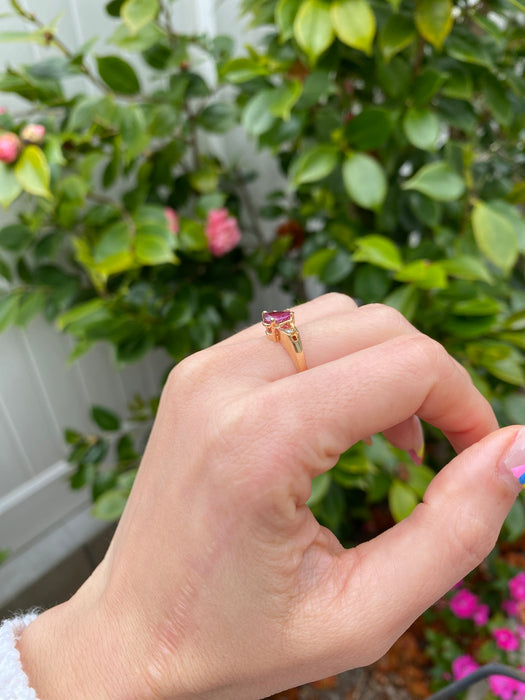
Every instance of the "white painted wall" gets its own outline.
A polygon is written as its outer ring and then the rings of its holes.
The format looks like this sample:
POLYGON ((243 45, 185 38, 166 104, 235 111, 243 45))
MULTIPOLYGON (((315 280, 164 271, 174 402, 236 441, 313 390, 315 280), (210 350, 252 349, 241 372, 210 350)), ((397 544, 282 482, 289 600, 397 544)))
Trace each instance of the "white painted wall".
MULTIPOLYGON (((27 330, 11 329, 0 335, 0 548, 9 548, 12 554, 0 568, 0 605, 6 602, 103 527, 89 515, 89 502, 86 492, 72 492, 67 483, 68 468, 62 436, 64 427, 89 428, 89 407, 96 402, 122 412, 135 391, 147 397, 159 392, 159 380, 167 366, 167 358, 157 351, 137 365, 118 374, 112 364, 109 348, 99 346, 68 369, 65 364, 72 342, 59 334, 42 320, 37 318, 27 330)), ((108 37, 114 29, 104 10, 105 0, 23 0, 27 8, 33 10, 45 21, 61 13, 60 35, 70 47, 81 46, 90 36, 108 37)), ((175 0, 172 10, 182 31, 237 34, 244 40, 247 35, 238 18, 239 0, 175 0)), ((0 44, 0 66, 15 65, 44 58, 41 48, 22 44, 0 44)), ((249 163, 255 154, 236 138, 223 146, 233 160, 249 163)), ((269 158, 258 162, 265 174, 257 185, 255 194, 274 187, 276 175, 269 158)), ((15 97, 0 94, 0 104, 14 111, 21 106, 15 97)), ((0 31, 21 28, 19 22, 0 18, 0 31)), ((10 10, 8 0, 0 0, 0 14, 10 10)), ((13 216, 0 214, 1 223, 13 216)))

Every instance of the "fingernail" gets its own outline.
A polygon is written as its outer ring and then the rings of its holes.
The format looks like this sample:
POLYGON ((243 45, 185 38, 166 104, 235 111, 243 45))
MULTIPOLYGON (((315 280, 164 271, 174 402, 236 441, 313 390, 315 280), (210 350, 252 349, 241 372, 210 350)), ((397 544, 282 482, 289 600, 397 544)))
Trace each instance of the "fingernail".
POLYGON ((416 466, 421 466, 423 463, 424 454, 425 450, 425 445, 423 444, 418 450, 412 449, 408 450, 408 453, 411 459, 416 466))
POLYGON ((503 463, 504 467, 511 472, 521 485, 525 487, 525 428, 522 428, 516 435, 514 440, 504 458, 503 463))

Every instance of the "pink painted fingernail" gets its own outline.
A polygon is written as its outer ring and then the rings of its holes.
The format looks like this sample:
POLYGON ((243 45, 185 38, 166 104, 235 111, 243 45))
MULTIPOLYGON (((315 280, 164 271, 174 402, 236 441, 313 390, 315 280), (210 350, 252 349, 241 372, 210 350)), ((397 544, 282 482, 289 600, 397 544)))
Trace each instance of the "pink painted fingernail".
POLYGON ((418 450, 412 449, 408 450, 408 453, 411 459, 416 466, 421 466, 423 463, 424 454, 425 450, 425 445, 423 444, 418 450))
POLYGON ((525 486, 525 428, 522 428, 516 435, 514 440, 503 460, 503 464, 513 475, 524 488, 525 486))

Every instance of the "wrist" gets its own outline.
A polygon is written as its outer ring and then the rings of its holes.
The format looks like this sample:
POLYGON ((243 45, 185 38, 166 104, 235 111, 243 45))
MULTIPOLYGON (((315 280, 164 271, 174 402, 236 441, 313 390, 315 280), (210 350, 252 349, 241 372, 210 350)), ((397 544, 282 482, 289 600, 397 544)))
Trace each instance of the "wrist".
POLYGON ((87 604, 81 589, 70 601, 44 612, 24 629, 17 644, 23 669, 39 700, 128 700, 134 696, 149 700, 150 694, 143 686, 142 665, 131 660, 129 639, 122 639, 123 632, 112 618, 100 606, 87 604))

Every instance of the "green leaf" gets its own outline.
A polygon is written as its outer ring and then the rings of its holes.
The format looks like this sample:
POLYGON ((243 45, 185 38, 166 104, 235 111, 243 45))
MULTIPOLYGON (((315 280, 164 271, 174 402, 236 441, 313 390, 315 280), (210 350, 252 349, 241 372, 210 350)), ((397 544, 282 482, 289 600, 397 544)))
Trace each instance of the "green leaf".
POLYGON ((416 0, 416 6, 415 19, 416 25, 421 36, 436 48, 440 50, 452 29, 454 22, 452 12, 453 8, 453 4, 451 0, 416 0))
POLYGON ((284 83, 280 87, 273 91, 269 105, 270 112, 273 116, 278 117, 286 121, 290 119, 292 109, 295 105, 300 97, 302 90, 302 86, 300 80, 292 80, 284 83))
POLYGON ((472 225, 476 242, 480 250, 488 259, 505 272, 509 272, 516 262, 519 255, 517 237, 513 224, 506 217, 489 205, 482 202, 477 202, 474 207, 472 215, 472 225))
POLYGON ((410 282, 416 286, 425 289, 443 289, 447 287, 447 276, 445 271, 439 263, 432 263, 426 260, 416 260, 402 267, 396 274, 396 280, 404 282, 410 282))
POLYGON ((19 300, 17 314, 15 321, 16 326, 25 326, 41 311, 45 303, 46 299, 45 295, 40 290, 23 293, 19 300))
POLYGON ((345 132, 350 144, 363 151, 374 150, 384 145, 391 135, 392 129, 391 115, 389 111, 384 109, 372 107, 366 108, 351 120, 345 128, 345 132))
POLYGON ((33 237, 31 230, 26 226, 22 224, 12 224, 0 230, 0 248, 3 248, 12 252, 21 252, 29 243, 33 237))
POLYGON ((410 108, 406 113, 403 123, 404 132, 409 142, 414 146, 423 150, 432 151, 436 150, 437 144, 440 134, 440 120, 434 112, 426 109, 420 109, 410 108))
POLYGON ((199 126, 207 131, 214 133, 226 133, 235 126, 237 119, 237 109, 235 104, 230 102, 218 102, 205 108, 198 116, 196 121, 199 126))
POLYGON ((379 37, 379 44, 384 60, 388 63, 395 55, 409 46, 413 43, 417 36, 416 28, 410 18, 397 14, 393 14, 388 20, 381 31, 379 37))
POLYGON ((335 36, 330 15, 330 7, 322 0, 307 0, 301 4, 294 22, 294 35, 299 45, 308 56, 313 64, 315 63, 318 57, 326 50, 330 47, 334 40, 335 36))
POLYGON ((331 484, 331 477, 329 473, 323 473, 316 477, 312 481, 312 486, 310 498, 308 500, 306 505, 311 508, 320 502, 327 494, 331 484))
POLYGON ((131 232, 128 225, 125 221, 120 221, 104 231, 93 249, 93 257, 97 271, 105 275, 110 275, 120 273, 133 267, 134 262, 134 258, 132 250, 132 239, 131 232))
POLYGON ((440 261, 440 263, 448 275, 461 279, 471 281, 482 281, 492 285, 493 279, 482 260, 473 256, 461 255, 454 258, 440 261))
POLYGON ((413 319, 418 308, 418 305, 421 292, 413 285, 401 285, 385 298, 384 303, 400 311, 409 321, 413 319))
POLYGON ((272 103, 274 90, 266 90, 256 94, 247 104, 244 109, 242 116, 242 124, 247 133, 252 136, 259 136, 269 130, 275 122, 275 118, 270 111, 270 107, 272 103))
POLYGON ((423 499, 425 492, 436 474, 430 468, 424 465, 416 465, 408 464, 407 468, 409 475, 408 484, 410 487, 420 499, 423 499))
POLYGON ((302 268, 302 274, 304 277, 315 276, 321 278, 324 270, 330 261, 334 259, 337 253, 336 249, 332 248, 324 248, 313 252, 305 261, 302 268))
POLYGON ((513 118, 513 109, 502 82, 495 77, 491 73, 486 73, 482 79, 483 92, 488 105, 496 120, 503 126, 509 126, 513 118))
POLYGON ((306 183, 316 182, 328 176, 334 169, 337 164, 337 152, 335 148, 331 146, 321 145, 314 145, 305 152, 297 156, 292 162, 288 173, 293 187, 296 188, 300 185, 306 183))
POLYGON ((157 265, 165 263, 173 263, 177 260, 173 252, 175 245, 175 239, 172 233, 167 229, 166 225, 159 225, 154 223, 141 225, 137 229, 134 245, 136 258, 141 265, 157 265))
POLYGON ((293 27, 295 18, 302 2, 302 0, 279 0, 275 10, 275 19, 280 35, 281 41, 286 41, 292 38, 294 33, 293 27))
POLYGON ((373 234, 371 235, 363 236, 356 240, 357 249, 353 256, 354 262, 365 262, 387 270, 392 270, 397 271, 403 266, 401 255, 395 243, 389 239, 383 236, 373 234))
POLYGON ((119 417, 112 411, 106 408, 99 406, 93 406, 91 410, 91 417, 98 427, 105 431, 112 432, 120 429, 121 422, 119 417))
POLYGON ((513 394, 506 397, 503 402, 505 411, 512 422, 519 424, 525 424, 525 394, 513 394))
POLYGON ((104 321, 111 320, 112 317, 103 300, 96 298, 82 304, 80 304, 60 315, 57 321, 57 328, 60 330, 68 329, 68 332, 75 334, 74 329, 70 328, 73 324, 78 332, 96 321, 104 321))
POLYGON ((413 88, 411 92, 412 101, 415 107, 424 107, 435 96, 447 79, 447 74, 429 67, 424 70, 417 78, 413 84, 413 88))
POLYGON ((424 165, 416 174, 402 185, 403 189, 408 190, 415 190, 420 192, 437 201, 454 201, 460 198, 465 192, 465 184, 463 180, 447 163, 442 161, 424 165))
POLYGON ((22 187, 17 179, 13 168, 2 162, 0 162, 0 203, 6 210, 10 205, 22 192, 22 187))
POLYGON ((346 191, 354 202, 365 209, 378 210, 382 205, 387 195, 387 180, 383 169, 379 163, 369 155, 361 153, 354 153, 347 157, 343 165, 343 179, 346 191))
POLYGON ((127 496, 126 492, 116 489, 104 492, 96 501, 91 510, 92 515, 97 519, 110 522, 118 520, 121 516, 125 508, 127 500, 127 496))
POLYGON ((15 322, 18 304, 18 297, 11 294, 0 297, 0 333, 4 331, 8 326, 15 322))
POLYGON ((118 56, 102 56, 97 58, 97 63, 99 75, 110 89, 119 94, 137 94, 140 90, 140 84, 137 76, 133 68, 126 62, 118 56))
POLYGON ((418 503, 418 499, 413 489, 405 483, 398 479, 394 479, 389 489, 388 495, 388 499, 390 511, 394 519, 398 522, 409 516, 412 512, 418 503))
POLYGON ((376 21, 375 16, 367 0, 336 0, 331 3, 330 12, 333 28, 338 39, 346 45, 350 47, 371 55, 376 29, 376 21))
POLYGON ((120 10, 120 14, 125 24, 134 35, 147 24, 156 18, 159 10, 159 0, 126 0, 120 10))
POLYGON ((519 539, 525 530, 525 508, 521 499, 516 499, 511 508, 504 522, 504 525, 506 529, 506 540, 513 542, 519 539))
POLYGON ((29 145, 23 151, 14 168, 15 176, 23 190, 33 195, 50 198, 51 194, 49 189, 50 183, 50 169, 43 151, 37 145, 29 145))

